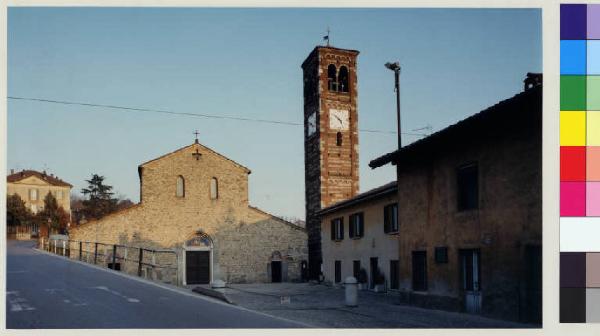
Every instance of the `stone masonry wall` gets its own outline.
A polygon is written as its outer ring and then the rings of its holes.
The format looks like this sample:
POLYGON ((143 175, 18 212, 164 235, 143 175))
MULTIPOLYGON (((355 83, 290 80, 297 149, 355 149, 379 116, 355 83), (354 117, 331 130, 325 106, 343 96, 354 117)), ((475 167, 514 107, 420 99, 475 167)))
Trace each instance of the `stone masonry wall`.
POLYGON ((160 158, 141 165, 141 202, 133 207, 72 229, 70 233, 70 239, 161 249, 168 248, 176 250, 182 261, 185 242, 201 232, 208 234, 213 241, 213 280, 220 279, 231 282, 268 282, 268 265, 274 253, 282 256, 287 267, 290 281, 300 280, 300 261, 306 259, 306 230, 249 206, 248 201, 248 169, 199 144, 194 144, 160 158), (176 197, 176 181, 178 176, 185 178, 185 197, 176 197), (214 176, 218 179, 218 199, 210 199, 210 181, 214 176), (192 155, 197 149, 202 155, 198 161, 192 155))

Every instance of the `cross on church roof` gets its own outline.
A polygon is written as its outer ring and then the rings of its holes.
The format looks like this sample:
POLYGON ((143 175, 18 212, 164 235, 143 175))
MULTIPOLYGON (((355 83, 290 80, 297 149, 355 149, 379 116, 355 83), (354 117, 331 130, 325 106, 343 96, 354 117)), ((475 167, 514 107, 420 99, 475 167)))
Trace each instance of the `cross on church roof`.
POLYGON ((194 132, 192 133, 195 134, 195 143, 199 143, 198 137, 199 133, 197 130, 194 132))
POLYGON ((201 155, 203 155, 199 152, 198 148, 196 148, 196 152, 191 154, 193 155, 191 156, 195 157, 197 161, 199 160, 201 155))

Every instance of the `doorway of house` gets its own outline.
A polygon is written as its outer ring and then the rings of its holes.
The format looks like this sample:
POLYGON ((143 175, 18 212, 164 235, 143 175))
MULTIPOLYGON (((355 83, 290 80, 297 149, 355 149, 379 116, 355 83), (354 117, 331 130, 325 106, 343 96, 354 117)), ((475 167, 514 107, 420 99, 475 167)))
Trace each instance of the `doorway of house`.
POLYGON ((376 277, 378 272, 378 258, 376 257, 371 257, 370 260, 370 271, 369 288, 372 289, 374 288, 375 284, 376 277))
POLYGON ((280 261, 271 261, 271 281, 275 283, 283 282, 282 281, 282 262, 280 261))
POLYGON ((520 318, 522 322, 537 323, 542 323, 542 246, 528 245, 525 248, 524 265, 525 289, 522 295, 523 299, 520 318))
POLYGON ((480 264, 480 249, 464 249, 459 252, 462 277, 462 287, 464 292, 465 312, 477 314, 481 313, 482 304, 481 287, 480 264))

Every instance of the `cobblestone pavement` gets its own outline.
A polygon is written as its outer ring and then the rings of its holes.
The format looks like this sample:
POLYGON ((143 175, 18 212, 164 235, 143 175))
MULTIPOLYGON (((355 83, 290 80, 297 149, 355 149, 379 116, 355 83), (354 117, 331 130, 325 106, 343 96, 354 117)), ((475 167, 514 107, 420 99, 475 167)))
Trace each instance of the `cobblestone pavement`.
POLYGON ((398 298, 393 294, 385 294, 359 290, 358 307, 348 307, 344 305, 344 289, 321 285, 305 283, 282 283, 280 284, 229 284, 225 291, 225 295, 236 304, 249 309, 298 321, 322 328, 535 328, 540 326, 522 324, 486 318, 475 315, 419 308, 398 303, 398 298))

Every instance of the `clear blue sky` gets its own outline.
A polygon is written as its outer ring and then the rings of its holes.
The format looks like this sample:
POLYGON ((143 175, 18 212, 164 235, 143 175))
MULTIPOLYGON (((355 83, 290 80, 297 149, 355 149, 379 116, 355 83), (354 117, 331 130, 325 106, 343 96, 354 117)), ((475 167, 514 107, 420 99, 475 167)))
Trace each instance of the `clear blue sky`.
MULTIPOLYGON (((358 50, 359 128, 395 131, 395 103, 392 72, 383 67, 384 62, 400 60, 402 68, 401 78, 402 120, 404 132, 430 125, 437 131, 521 91, 526 72, 542 72, 541 11, 536 9, 304 9, 31 8, 8 8, 8 95, 243 117, 301 122, 303 111, 301 63, 330 27, 332 45, 358 50)), ((137 202, 139 197, 138 164, 194 142, 193 130, 199 129, 201 143, 250 168, 250 203, 278 215, 304 217, 303 127, 187 117, 9 100, 8 105, 8 169, 46 169, 74 185, 73 192, 78 193, 92 173, 104 175, 117 192, 137 202)), ((393 180, 395 171, 390 166, 371 171, 367 162, 397 146, 395 134, 359 134, 361 192, 393 180)), ((404 144, 417 140, 418 136, 405 135, 404 144)))

